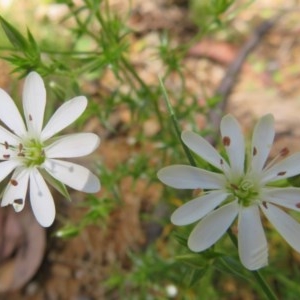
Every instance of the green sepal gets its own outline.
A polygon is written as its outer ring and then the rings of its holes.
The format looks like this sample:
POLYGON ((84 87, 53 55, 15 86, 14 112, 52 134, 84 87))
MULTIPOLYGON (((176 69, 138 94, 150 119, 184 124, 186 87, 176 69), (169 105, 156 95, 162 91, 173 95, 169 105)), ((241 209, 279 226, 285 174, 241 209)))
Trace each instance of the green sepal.
POLYGON ((251 281, 252 277, 249 277, 249 274, 239 261, 234 258, 235 257, 229 256, 224 255, 218 259, 217 258, 214 262, 214 268, 223 273, 232 275, 238 278, 241 278, 247 281, 251 281))
POLYGON ((0 22, 3 29, 8 39, 15 48, 24 52, 26 52, 28 49, 28 44, 26 40, 22 34, 15 28, 13 26, 0 16, 0 22))
POLYGON ((47 182, 49 184, 54 188, 61 194, 70 201, 71 201, 71 198, 67 189, 65 185, 64 184, 53 177, 47 172, 43 169, 39 169, 40 172, 44 178, 47 182))
POLYGON ((41 57, 40 56, 40 50, 38 45, 29 29, 27 27, 27 33, 28 41, 31 47, 29 48, 30 50, 30 54, 36 57, 37 58, 41 57))
POLYGON ((204 268, 195 269, 191 271, 188 275, 188 286, 191 287, 201 279, 206 273, 208 269, 208 267, 204 267, 204 268))

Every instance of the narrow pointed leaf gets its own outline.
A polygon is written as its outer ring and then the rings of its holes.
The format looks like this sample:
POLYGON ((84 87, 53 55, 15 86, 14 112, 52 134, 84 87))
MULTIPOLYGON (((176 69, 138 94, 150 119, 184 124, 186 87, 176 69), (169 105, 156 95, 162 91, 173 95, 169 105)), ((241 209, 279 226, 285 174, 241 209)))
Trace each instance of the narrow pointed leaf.
POLYGON ((14 27, 3 18, 0 15, 0 23, 7 37, 11 43, 15 48, 24 51, 22 52, 26 52, 28 48, 28 44, 26 40, 22 34, 14 27))

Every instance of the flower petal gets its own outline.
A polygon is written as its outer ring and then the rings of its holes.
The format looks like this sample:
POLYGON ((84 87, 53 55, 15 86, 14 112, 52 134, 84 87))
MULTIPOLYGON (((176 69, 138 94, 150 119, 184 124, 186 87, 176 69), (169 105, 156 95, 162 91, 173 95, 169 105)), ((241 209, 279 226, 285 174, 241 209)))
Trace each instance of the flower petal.
POLYGON ((237 121, 232 115, 227 115, 222 118, 220 127, 224 145, 230 161, 230 165, 232 170, 232 173, 238 175, 236 176, 240 176, 244 173, 244 169, 245 149, 244 138, 240 127, 237 121))
POLYGON ((87 155, 94 151, 98 147, 100 143, 100 138, 96 134, 90 133, 79 133, 77 134, 72 134, 61 137, 55 140, 52 144, 45 148, 46 157, 51 158, 63 158, 78 157, 87 155))
POLYGON ((279 208, 271 204, 267 204, 267 208, 263 205, 260 206, 266 216, 270 222, 287 242, 292 248, 299 252, 300 252, 300 224, 289 215, 279 208))
POLYGON ((242 263, 247 269, 252 270, 256 270, 268 264, 268 248, 266 239, 261 221, 259 210, 258 206, 248 206, 240 209, 238 221, 238 244, 239 256, 242 263))
POLYGON ((29 173, 27 169, 21 168, 17 168, 13 174, 11 179, 7 185, 4 192, 2 201, 1 206, 5 206, 11 204, 13 205, 14 209, 16 212, 20 212, 24 207, 26 196, 28 185, 29 173))
POLYGON ((46 102, 46 92, 43 80, 39 74, 35 72, 30 72, 25 80, 23 91, 23 109, 28 131, 30 133, 35 137, 39 137, 42 130, 44 114, 46 102))
POLYGON ((225 178, 223 175, 215 173, 198 168, 190 166, 184 165, 173 165, 164 168, 160 170, 157 174, 158 178, 165 184, 178 189, 195 189, 199 188, 206 189, 219 189, 225 186, 225 178))
POLYGON ((263 170, 262 179, 262 184, 279 180, 287 178, 300 174, 300 163, 299 165, 300 157, 300 152, 298 152, 277 163, 268 169, 264 171, 263 170))
POLYGON ((261 197, 262 201, 270 202, 274 204, 282 206, 296 211, 300 211, 300 188, 292 187, 287 187, 285 188, 264 188, 261 197))
POLYGON ((87 105, 87 101, 86 97, 82 96, 78 96, 66 102, 58 108, 49 121, 43 130, 40 138, 44 141, 51 137, 72 123, 83 113, 87 105))
POLYGON ((253 134, 252 141, 252 163, 251 161, 253 171, 260 172, 263 168, 268 156, 273 143, 274 138, 275 134, 274 125, 274 119, 273 115, 269 114, 264 116, 260 119, 255 127, 253 134))
POLYGON ((30 175, 30 201, 33 212, 37 220, 41 226, 45 227, 49 227, 53 222, 55 218, 55 207, 53 198, 48 187, 43 178, 37 169, 32 169, 30 175))
POLYGON ((91 172, 86 168, 77 164, 65 161, 52 159, 47 159, 44 164, 45 170, 56 179, 73 188, 77 190, 89 193, 94 193, 100 191, 100 183, 98 178, 91 172))
POLYGON ((20 141, 21 141, 19 137, 14 134, 6 129, 4 127, 0 126, 0 139, 1 143, 6 142, 10 145, 19 145, 20 141))
POLYGON ((238 204, 236 200, 219 208, 210 213, 201 220, 196 226, 191 233, 188 240, 188 246, 192 251, 199 252, 205 250, 214 244, 217 240, 221 238, 234 220, 238 213, 238 204))
POLYGON ((0 181, 1 181, 9 175, 16 167, 20 165, 20 164, 21 163, 16 160, 9 160, 0 163, 0 181))
POLYGON ((193 132, 189 131, 184 131, 181 136, 182 139, 186 146, 202 158, 220 170, 224 171, 229 170, 229 167, 227 163, 211 144, 210 144, 203 138, 199 135, 193 132))
POLYGON ((1 107, 0 112, 0 120, 16 134, 21 137, 26 131, 25 125, 17 107, 16 106, 14 102, 11 98, 4 90, 0 89, 0 103, 1 107))
POLYGON ((199 220, 206 215, 216 207, 223 201, 226 199, 227 195, 226 193, 218 191, 212 191, 212 192, 196 198, 186 203, 174 211, 171 217, 171 222, 176 225, 180 226, 187 225, 199 220))

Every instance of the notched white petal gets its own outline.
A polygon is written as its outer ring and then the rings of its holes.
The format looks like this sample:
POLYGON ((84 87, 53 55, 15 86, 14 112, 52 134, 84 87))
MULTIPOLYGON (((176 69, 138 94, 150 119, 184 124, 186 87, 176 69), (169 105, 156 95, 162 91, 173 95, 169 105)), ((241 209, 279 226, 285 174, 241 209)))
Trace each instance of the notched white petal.
POLYGON ((33 212, 36 218, 40 225, 44 227, 48 227, 54 222, 55 216, 55 207, 54 203, 53 198, 48 187, 43 178, 37 169, 32 169, 30 175, 30 201, 33 212))
POLYGON ((26 128, 22 118, 17 107, 14 102, 11 98, 5 91, 0 88, 0 103, 1 107, 0 112, 0 120, 9 128, 16 134, 21 137, 26 132, 26 128))
POLYGON ((226 199, 227 195, 225 192, 215 191, 209 193, 196 198, 186 203, 174 211, 171 217, 171 222, 176 225, 180 226, 187 225, 199 220, 218 206, 223 201, 226 199))
POLYGON ((188 246, 192 251, 199 252, 203 251, 207 249, 212 246, 215 242, 221 238, 232 223, 236 217, 238 213, 238 204, 236 200, 219 208, 210 213, 201 220, 195 227, 191 233, 188 240, 188 246))
POLYGON ((275 181, 291 177, 300 174, 300 152, 298 152, 277 163, 268 169, 264 171, 263 172, 262 183, 266 183, 275 181))
POLYGON ((45 148, 46 157, 51 158, 64 158, 79 157, 87 155, 91 153, 96 149, 97 149, 100 143, 100 138, 96 134, 92 133, 79 133, 77 134, 72 134, 65 136, 60 137, 53 142, 52 144, 45 148))
POLYGON ((4 161, 0 163, 0 181, 1 181, 9 175, 14 169, 20 165, 20 164, 21 163, 16 160, 7 160, 9 161, 4 161))
POLYGON ((261 204, 261 208, 268 219, 280 234, 294 250, 300 252, 300 224, 288 214, 279 208, 269 203, 265 206, 261 204))
POLYGON ((244 171, 245 147, 243 134, 239 124, 234 117, 230 115, 227 115, 222 118, 220 128, 224 146, 228 155, 232 172, 238 175, 242 175, 244 171))
POLYGON ((0 138, 1 144, 7 143, 7 145, 18 145, 20 142, 20 138, 11 132, 4 128, 5 127, 0 126, 0 138))
POLYGON ((67 185, 72 188, 81 191, 89 193, 95 193, 99 191, 101 187, 100 182, 97 176, 96 176, 86 168, 77 164, 65 161, 53 159, 47 159, 44 164, 45 170, 56 179, 67 185))
POLYGON ((5 206, 11 204, 14 208, 16 212, 19 212, 24 208, 26 195, 28 186, 29 173, 27 169, 21 168, 17 168, 19 169, 16 169, 6 187, 4 192, 2 201, 1 206, 5 206))
POLYGON ((257 206, 253 205, 253 206, 241 208, 240 211, 238 221, 238 244, 239 256, 242 263, 247 269, 252 270, 256 270, 262 268, 268 264, 268 248, 267 243, 260 216, 259 209, 257 206))
POLYGON ((160 170, 157 174, 158 178, 165 184, 178 189, 195 189, 199 188, 206 189, 220 189, 224 187, 226 182, 225 178, 223 175, 215 173, 198 168, 186 165, 171 165, 173 166, 166 167, 160 170))
POLYGON ((300 188, 291 187, 281 188, 273 188, 269 187, 271 188, 264 188, 261 195, 261 199, 266 202, 270 202, 274 204, 279 205, 283 207, 297 211, 300 211, 300 188))
POLYGON ((53 136, 60 131, 68 126, 76 120, 84 111, 87 105, 87 101, 86 97, 82 96, 78 96, 66 102, 58 108, 49 121, 43 130, 41 134, 41 139, 44 141, 53 136))
POLYGON ((23 106, 24 114, 28 130, 34 136, 38 137, 42 129, 43 123, 44 114, 46 102, 46 92, 43 80, 39 74, 35 72, 30 72, 26 78, 24 83, 23 94, 23 106))
POLYGON ((273 115, 269 114, 264 116, 260 119, 256 125, 253 133, 252 142, 252 160, 251 164, 253 171, 261 172, 267 159, 272 146, 275 134, 274 123, 274 119, 273 115))
POLYGON ((219 169, 223 171, 228 172, 229 167, 227 163, 222 157, 216 150, 213 146, 209 144, 206 140, 197 134, 193 132, 189 131, 184 131, 181 136, 183 141, 187 147, 212 165, 219 169))

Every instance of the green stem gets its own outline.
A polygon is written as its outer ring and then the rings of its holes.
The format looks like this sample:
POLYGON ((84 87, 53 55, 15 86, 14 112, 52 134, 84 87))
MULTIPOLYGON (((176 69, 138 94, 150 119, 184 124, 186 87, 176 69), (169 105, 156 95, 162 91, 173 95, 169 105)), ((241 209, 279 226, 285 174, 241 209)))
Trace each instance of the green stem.
POLYGON ((256 280, 259 284, 267 297, 270 300, 278 300, 277 296, 274 293, 259 271, 252 271, 252 273, 256 280))
MULTIPOLYGON (((72 55, 76 56, 77 55, 86 55, 97 56, 102 55, 102 52, 100 51, 78 51, 74 50, 68 51, 50 50, 45 49, 41 48, 40 51, 42 53, 49 54, 64 55, 68 56, 72 55)), ((6 51, 24 53, 19 49, 13 48, 8 46, 0 46, 0 51, 6 51)))
POLYGON ((183 142, 181 138, 181 132, 178 120, 177 119, 171 104, 165 88, 163 83, 161 79, 159 78, 160 85, 163 93, 164 99, 166 104, 172 121, 175 129, 176 134, 180 142, 189 161, 192 166, 196 167, 196 163, 189 149, 183 142))
MULTIPOLYGON (((153 93, 140 77, 130 63, 123 57, 121 57, 121 61, 125 67, 132 75, 138 82, 144 90, 146 90, 148 94, 152 97, 153 93)), ((154 101, 154 106, 155 112, 158 118, 161 128, 163 128, 163 121, 158 105, 158 103, 155 99, 154 101)))

